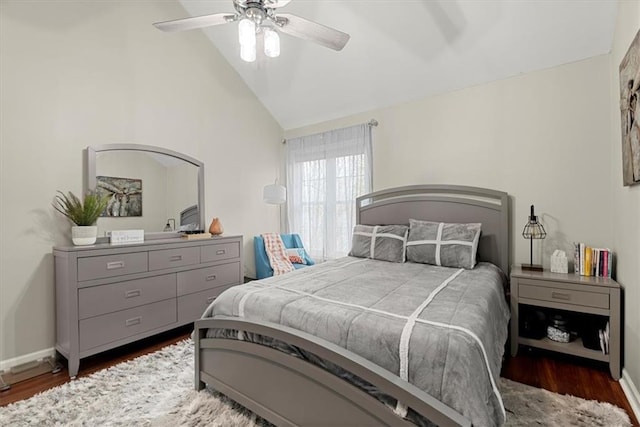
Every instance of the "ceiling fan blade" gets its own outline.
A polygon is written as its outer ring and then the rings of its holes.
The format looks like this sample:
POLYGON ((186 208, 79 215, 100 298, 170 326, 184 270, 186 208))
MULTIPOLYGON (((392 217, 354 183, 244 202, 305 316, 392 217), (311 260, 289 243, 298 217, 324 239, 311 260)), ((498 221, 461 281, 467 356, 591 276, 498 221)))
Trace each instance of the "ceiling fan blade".
POLYGON ((214 14, 181 19, 155 23, 153 25, 160 30, 168 32, 183 31, 201 28, 223 24, 234 21, 237 19, 235 15, 221 13, 219 14, 214 14))
POLYGON ((278 8, 286 6, 292 0, 265 0, 265 6, 269 8, 278 8))
POLYGON ((303 39, 315 42, 321 45, 338 51, 342 50, 350 38, 349 34, 337 30, 308 20, 295 15, 283 13, 276 16, 276 21, 281 32, 303 39))

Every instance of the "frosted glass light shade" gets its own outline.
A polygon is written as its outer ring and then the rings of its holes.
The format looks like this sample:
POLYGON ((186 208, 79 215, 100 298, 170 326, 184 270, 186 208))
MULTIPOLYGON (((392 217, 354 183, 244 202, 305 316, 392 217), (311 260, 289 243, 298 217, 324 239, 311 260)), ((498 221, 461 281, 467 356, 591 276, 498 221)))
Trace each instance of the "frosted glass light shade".
POLYGON ((254 62, 256 59, 256 46, 254 45, 241 45, 240 48, 240 58, 246 62, 254 62))
POLYGON ((248 19, 241 19, 238 25, 239 44, 242 46, 256 45, 256 25, 252 20, 248 19))
POLYGON ((238 31, 240 46, 240 55, 241 59, 247 62, 252 62, 256 60, 256 25, 251 19, 243 19, 239 22, 238 31))
POLYGON ((271 184, 264 187, 263 194, 263 199, 265 203, 272 204, 282 204, 286 202, 286 188, 283 186, 275 184, 271 184))
POLYGON ((280 47, 279 36, 277 32, 269 28, 264 28, 264 51, 266 56, 271 57, 278 57, 280 54, 280 47))

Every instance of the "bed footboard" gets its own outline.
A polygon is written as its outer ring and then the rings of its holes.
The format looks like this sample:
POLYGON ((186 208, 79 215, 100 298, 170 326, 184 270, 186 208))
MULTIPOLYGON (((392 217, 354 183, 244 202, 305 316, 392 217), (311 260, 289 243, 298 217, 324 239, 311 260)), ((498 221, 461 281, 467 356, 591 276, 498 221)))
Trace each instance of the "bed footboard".
POLYGON ((234 339, 206 338, 208 328, 238 330, 273 338, 297 347, 337 365, 377 387, 379 391, 395 398, 439 426, 470 426, 471 422, 453 409, 414 386, 402 380, 388 371, 338 346, 316 337, 284 326, 263 322, 252 322, 242 319, 221 316, 214 318, 195 321, 195 388, 200 391, 207 384, 269 421, 279 426, 330 425, 361 425, 416 426, 410 422, 399 417, 383 403, 345 380, 317 366, 302 359, 263 345, 234 339))

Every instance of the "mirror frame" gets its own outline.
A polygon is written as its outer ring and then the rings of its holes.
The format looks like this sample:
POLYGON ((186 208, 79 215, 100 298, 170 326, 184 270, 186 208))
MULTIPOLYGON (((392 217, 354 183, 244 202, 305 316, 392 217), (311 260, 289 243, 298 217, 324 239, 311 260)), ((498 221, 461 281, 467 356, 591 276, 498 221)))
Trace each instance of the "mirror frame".
MULTIPOLYGON (((90 189, 95 189, 97 185, 96 168, 96 159, 97 153, 112 151, 139 151, 167 155, 177 158, 198 167, 197 183, 198 187, 198 202, 200 226, 202 229, 206 228, 204 210, 204 163, 196 159, 181 153, 160 147, 138 144, 103 144, 105 145, 88 146, 86 150, 85 192, 90 189)), ((173 238, 181 237, 181 234, 177 232, 149 232, 145 230, 145 240, 173 238)), ((99 240, 108 242, 108 238, 99 236, 99 240)))

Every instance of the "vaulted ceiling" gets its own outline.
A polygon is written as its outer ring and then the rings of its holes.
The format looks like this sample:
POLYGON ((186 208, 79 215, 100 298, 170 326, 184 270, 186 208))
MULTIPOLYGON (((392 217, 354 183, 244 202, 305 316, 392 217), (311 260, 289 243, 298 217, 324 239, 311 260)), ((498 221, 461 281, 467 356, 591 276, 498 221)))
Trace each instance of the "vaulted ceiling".
MULTIPOLYGON (((236 22, 202 29, 282 127, 286 130, 384 107, 608 53, 611 48, 617 10, 617 0, 420 0, 364 1, 294 0, 278 11, 294 14, 348 33, 352 37, 343 50, 338 52, 285 34, 281 35, 281 56, 269 59, 259 52, 257 62, 247 63, 240 59, 236 22)), ((202 1, 180 0, 189 16, 234 12, 232 0, 202 1)), ((165 19, 179 19, 187 16, 174 16, 165 19)))

